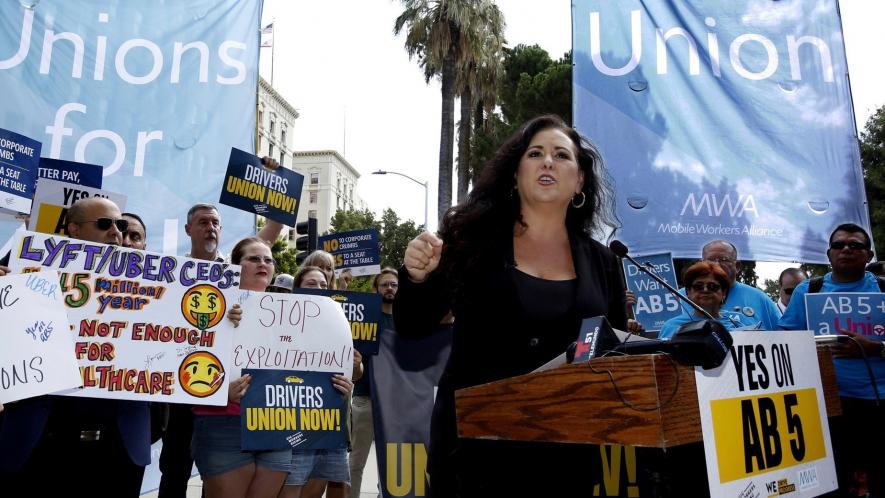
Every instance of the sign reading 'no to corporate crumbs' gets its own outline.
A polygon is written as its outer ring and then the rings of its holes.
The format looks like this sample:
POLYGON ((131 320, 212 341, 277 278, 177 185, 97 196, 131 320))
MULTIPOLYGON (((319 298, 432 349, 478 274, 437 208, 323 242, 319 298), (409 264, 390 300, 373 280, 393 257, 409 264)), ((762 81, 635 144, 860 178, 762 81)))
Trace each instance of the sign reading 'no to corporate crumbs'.
POLYGON ((697 388, 711 496, 768 496, 795 492, 795 496, 817 496, 836 488, 836 476, 815 344, 811 333, 798 331, 763 332, 747 331, 734 335, 730 354, 720 367, 707 370, 695 367, 697 388))
POLYGON ((219 202, 233 207, 269 218, 289 226, 295 226, 303 182, 303 176, 291 170, 281 167, 274 170, 265 168, 258 157, 233 148, 231 154, 219 202))

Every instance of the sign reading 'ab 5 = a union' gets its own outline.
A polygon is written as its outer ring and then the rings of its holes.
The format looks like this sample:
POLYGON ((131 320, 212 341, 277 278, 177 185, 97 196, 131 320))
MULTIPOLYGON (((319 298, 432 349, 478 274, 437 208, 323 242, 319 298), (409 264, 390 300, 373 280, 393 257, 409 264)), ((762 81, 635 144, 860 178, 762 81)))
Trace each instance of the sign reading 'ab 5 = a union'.
POLYGON ((840 334, 846 332, 851 332, 872 339, 885 340, 885 293, 852 293, 825 293, 805 294, 807 325, 817 334, 840 334))
POLYGON ((706 370, 696 366, 696 381, 710 490, 713 497, 766 496, 789 493, 793 496, 816 496, 836 489, 836 477, 815 345, 812 334, 806 331, 759 332, 747 331, 734 335, 730 354, 720 367, 706 370))

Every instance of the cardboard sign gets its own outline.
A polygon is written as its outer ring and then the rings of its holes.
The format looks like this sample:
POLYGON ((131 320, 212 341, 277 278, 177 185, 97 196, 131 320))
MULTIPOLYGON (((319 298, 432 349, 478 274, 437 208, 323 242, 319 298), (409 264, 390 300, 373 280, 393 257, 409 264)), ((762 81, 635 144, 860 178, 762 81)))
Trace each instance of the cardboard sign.
POLYGON ((322 449, 345 448, 346 416, 344 395, 334 388, 331 381, 332 373, 288 370, 276 370, 246 369, 242 371, 253 376, 249 387, 241 401, 242 450, 269 450, 295 448, 300 449, 322 449))
POLYGON ((811 333, 800 331, 761 332, 747 331, 732 336, 734 341, 730 354, 720 367, 707 370, 695 367, 697 388, 711 496, 766 496, 796 492, 795 496, 816 496, 835 489, 837 485, 825 405, 814 340, 811 333))
POLYGON ((31 200, 33 196, 37 170, 40 157, 41 143, 22 135, 0 128, 0 208, 16 213, 29 213, 31 209, 31 200))
POLYGON ((260 158, 237 149, 232 148, 222 191, 219 199, 220 203, 269 218, 289 226, 295 226, 303 182, 303 176, 297 172, 281 167, 273 171, 262 166, 260 158))
POLYGON ((68 208, 80 199, 95 197, 102 197, 112 200, 120 209, 125 212, 126 196, 117 193, 109 192, 95 188, 76 185, 48 179, 43 179, 38 184, 34 198, 33 210, 28 226, 29 230, 42 233, 66 235, 66 217, 68 208))
POLYGON ((350 325, 350 329, 354 347, 363 355, 377 355, 379 348, 379 340, 381 316, 381 295, 374 293, 357 292, 323 289, 295 289, 296 293, 326 296, 339 304, 350 325))
MULTIPOLYGON (((636 302, 633 306, 634 313, 636 320, 640 322, 646 330, 660 330, 663 323, 681 313, 679 299, 663 286, 628 260, 624 259, 623 264, 627 287, 636 296, 636 302)), ((671 253, 661 253, 634 258, 673 287, 678 287, 671 253)))
POLYGON ((349 325, 339 305, 327 297, 314 295, 254 292, 244 291, 240 297, 243 315, 240 325, 235 329, 231 370, 234 378, 239 378, 241 369, 262 369, 293 370, 344 373, 348 378, 352 377, 353 363, 353 346, 349 325))
POLYGON ((0 334, 3 346, 0 350, 0 404, 80 386, 80 375, 76 359, 72 352, 74 346, 69 333, 70 328, 59 284, 59 273, 54 271, 43 271, 26 275, 12 275, 3 277, 0 283, 0 320, 4 324, 0 334))
POLYGON ((61 182, 74 184, 98 189, 102 188, 103 180, 103 166, 49 158, 40 158, 38 170, 38 179, 37 184, 39 185, 39 179, 57 180, 61 182))
POLYGON ((83 389, 69 394, 76 396, 208 405, 226 405, 229 361, 234 327, 226 317, 227 310, 239 299, 239 266, 135 250, 38 233, 18 231, 9 264, 13 271, 26 273, 51 268, 61 271, 61 291, 73 327, 74 353, 80 364, 83 389))
POLYGON ((354 276, 374 275, 380 273, 381 267, 381 260, 379 246, 379 237, 376 229, 365 229, 353 231, 336 233, 319 237, 319 245, 323 250, 332 254, 335 259, 336 274, 345 269, 350 269, 354 276))
POLYGON ((805 294, 806 306, 806 315, 808 327, 817 334, 840 334, 847 331, 878 340, 883 340, 885 335, 885 293, 815 293, 805 294))

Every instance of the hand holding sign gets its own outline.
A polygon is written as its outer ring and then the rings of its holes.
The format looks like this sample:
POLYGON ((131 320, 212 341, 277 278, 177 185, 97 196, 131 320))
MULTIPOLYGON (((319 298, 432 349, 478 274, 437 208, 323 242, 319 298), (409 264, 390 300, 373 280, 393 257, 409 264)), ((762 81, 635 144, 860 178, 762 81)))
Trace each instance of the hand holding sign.
POLYGON ((854 339, 855 340, 840 341, 830 346, 830 350, 835 358, 862 358, 865 354, 867 357, 883 355, 882 351, 885 346, 885 342, 881 341, 868 339, 862 335, 852 332, 842 330, 839 332, 854 339))
POLYGON ((414 282, 419 283, 424 281, 430 273, 436 269, 439 264, 443 245, 443 241, 435 235, 429 232, 424 232, 414 239, 410 241, 406 249, 404 257, 404 265, 408 272, 409 278, 414 282))

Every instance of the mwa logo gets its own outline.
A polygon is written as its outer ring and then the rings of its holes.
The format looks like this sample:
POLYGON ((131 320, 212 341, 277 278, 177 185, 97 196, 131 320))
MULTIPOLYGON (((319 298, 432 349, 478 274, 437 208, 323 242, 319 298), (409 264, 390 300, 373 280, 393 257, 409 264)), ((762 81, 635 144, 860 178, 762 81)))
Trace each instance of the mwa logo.
POLYGON ((682 208, 680 215, 684 216, 688 211, 695 216, 721 217, 722 215, 733 217, 741 217, 751 213, 757 217, 759 216, 755 201, 752 194, 727 194, 705 193, 697 195, 693 192, 688 194, 682 208))

